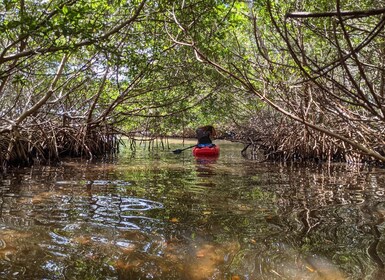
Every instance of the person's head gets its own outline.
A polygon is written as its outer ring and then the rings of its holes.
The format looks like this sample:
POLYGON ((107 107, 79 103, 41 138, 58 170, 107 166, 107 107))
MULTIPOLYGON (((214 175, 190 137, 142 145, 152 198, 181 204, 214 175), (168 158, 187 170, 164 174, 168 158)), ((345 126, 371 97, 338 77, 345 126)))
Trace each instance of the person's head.
POLYGON ((216 132, 214 127, 211 125, 208 125, 198 128, 201 129, 204 131, 205 131, 209 132, 210 136, 216 136, 216 132))

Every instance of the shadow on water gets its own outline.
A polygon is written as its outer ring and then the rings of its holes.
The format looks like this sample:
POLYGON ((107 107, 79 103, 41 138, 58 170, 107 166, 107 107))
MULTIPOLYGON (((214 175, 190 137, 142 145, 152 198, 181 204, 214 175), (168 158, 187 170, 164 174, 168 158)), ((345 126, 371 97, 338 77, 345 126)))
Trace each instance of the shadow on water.
POLYGON ((196 165, 196 171, 197 177, 211 177, 216 174, 215 171, 215 165, 218 159, 218 157, 195 157, 196 165))
MULTIPOLYGON (((220 157, 215 159, 194 158, 189 152, 175 155, 170 152, 139 150, 134 154, 127 150, 112 162, 67 161, 58 167, 38 167, 16 170, 0 180, 0 279, 254 279, 384 279, 385 244, 383 234, 385 227, 385 170, 342 165, 322 166, 288 166, 276 164, 258 164, 240 157, 241 146, 223 141, 220 157)), ((180 143, 175 143, 174 149, 180 147, 180 143)))

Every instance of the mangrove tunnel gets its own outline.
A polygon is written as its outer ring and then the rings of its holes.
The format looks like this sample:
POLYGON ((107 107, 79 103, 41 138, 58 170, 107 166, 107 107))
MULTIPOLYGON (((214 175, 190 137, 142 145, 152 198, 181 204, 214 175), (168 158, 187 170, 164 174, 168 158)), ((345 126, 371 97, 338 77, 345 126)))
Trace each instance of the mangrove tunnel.
POLYGON ((113 0, 3 0, 0 6, 0 279, 184 279, 188 280, 217 279, 324 279, 384 279, 385 145, 385 0, 336 0, 324 1, 302 0, 113 0), (208 142, 196 144, 196 128, 213 125, 208 142), (198 158, 197 148, 215 149, 215 158, 198 158))
POLYGON ((166 1, 112 1, 60 0, 43 1, 22 0, 18 1, 5 1, 1 4, 0 103, 0 151, 1 171, 6 172, 9 167, 30 166, 36 163, 52 164, 66 157, 94 158, 118 152, 122 136, 134 140, 144 136, 153 139, 164 139, 170 137, 192 137, 196 126, 213 123, 218 129, 220 137, 242 142, 245 146, 242 153, 260 161, 340 162, 382 164, 385 160, 383 135, 385 110, 383 105, 385 93, 384 42, 383 30, 385 22, 382 1, 369 4, 364 1, 333 1, 315 4, 311 1, 288 1, 281 3, 267 0, 257 1, 184 1, 177 3, 166 1))
POLYGON ((134 140, 146 136, 151 140, 172 137, 192 137, 198 125, 213 124, 219 130, 219 137, 245 143, 242 153, 260 161, 338 162, 383 164, 384 160, 385 75, 384 60, 384 11, 382 0, 370 4, 365 1, 331 1, 319 3, 312 1, 214 1, 128 1, 51 0, 47 1, 20 0, 1 2, 0 105, 0 151, 1 171, 6 172, 9 167, 30 166, 34 164, 53 164, 66 157, 94 158, 118 152, 122 137, 134 140))

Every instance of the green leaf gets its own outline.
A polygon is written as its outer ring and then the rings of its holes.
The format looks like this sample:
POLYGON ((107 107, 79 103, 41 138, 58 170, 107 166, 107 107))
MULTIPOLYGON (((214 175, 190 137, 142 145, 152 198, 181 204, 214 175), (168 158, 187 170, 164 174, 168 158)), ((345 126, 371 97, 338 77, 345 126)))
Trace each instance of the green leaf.
POLYGON ((67 6, 63 6, 62 11, 64 15, 68 14, 69 11, 67 6))

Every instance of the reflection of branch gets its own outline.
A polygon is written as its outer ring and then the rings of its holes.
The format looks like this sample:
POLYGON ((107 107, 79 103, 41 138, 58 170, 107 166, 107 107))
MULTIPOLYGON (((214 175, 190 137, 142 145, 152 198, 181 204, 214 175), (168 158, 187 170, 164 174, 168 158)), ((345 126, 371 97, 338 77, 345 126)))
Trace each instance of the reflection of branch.
POLYGON ((311 226, 310 217, 311 210, 307 208, 305 208, 303 213, 304 215, 302 219, 301 219, 304 225, 306 230, 306 234, 310 232, 312 228, 315 228, 319 223, 320 225, 320 221, 316 222, 313 226, 312 224, 311 226))
POLYGON ((371 229, 374 236, 374 239, 369 246, 367 250, 368 254, 372 259, 379 267, 383 269, 385 267, 384 263, 380 257, 378 253, 378 249, 379 241, 381 237, 381 234, 379 230, 377 225, 371 225, 371 229))
MULTIPOLYGON (((376 263, 379 268, 384 269, 385 267, 384 262, 380 256, 379 253, 380 248, 378 248, 382 236, 381 232, 378 227, 383 224, 384 220, 384 215, 378 210, 379 203, 372 204, 372 203, 365 204, 361 209, 363 221, 362 227, 369 227, 373 236, 373 240, 372 240, 367 248, 367 252, 371 259, 376 263)), ((373 197, 369 197, 369 199, 373 197)))

